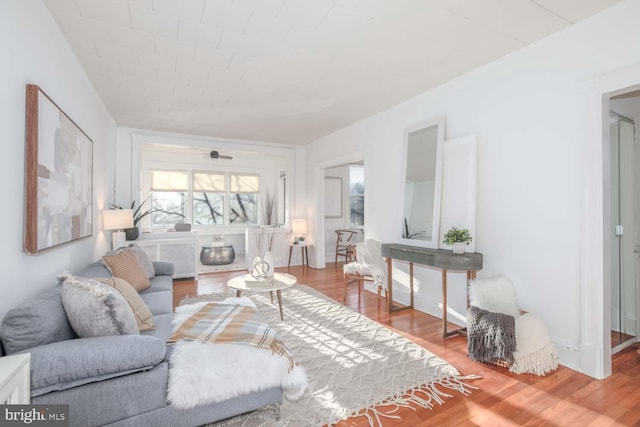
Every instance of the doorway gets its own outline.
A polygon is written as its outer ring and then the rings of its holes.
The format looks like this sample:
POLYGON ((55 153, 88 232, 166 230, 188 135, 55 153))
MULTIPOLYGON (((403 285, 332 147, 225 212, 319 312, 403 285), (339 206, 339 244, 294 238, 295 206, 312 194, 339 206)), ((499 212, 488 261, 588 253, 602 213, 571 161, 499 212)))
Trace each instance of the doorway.
POLYGON ((325 259, 329 261, 336 261, 336 269, 339 261, 346 261, 345 253, 336 255, 338 231, 347 236, 349 245, 364 240, 364 220, 365 184, 364 177, 365 173, 364 160, 359 160, 324 169, 324 230, 326 243, 325 248, 325 259))
POLYGON ((632 93, 610 98, 609 130, 610 152, 610 176, 611 236, 610 314, 612 355, 638 341, 638 307, 640 302, 638 296, 638 263, 640 251, 639 241, 640 223, 640 185, 638 185, 638 151, 635 142, 635 117, 640 111, 640 98, 632 93))

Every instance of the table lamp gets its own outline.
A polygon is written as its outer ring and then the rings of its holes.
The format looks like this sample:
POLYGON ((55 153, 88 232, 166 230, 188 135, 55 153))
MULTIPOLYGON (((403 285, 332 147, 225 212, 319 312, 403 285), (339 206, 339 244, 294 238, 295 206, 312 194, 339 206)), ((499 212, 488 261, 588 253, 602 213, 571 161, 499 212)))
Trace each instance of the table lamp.
POLYGON ((104 230, 114 230, 112 234, 112 249, 115 250, 125 245, 126 239, 126 235, 123 229, 134 228, 133 219, 133 211, 130 209, 112 209, 112 210, 103 210, 103 226, 104 230))
POLYGON ((305 240, 307 231, 307 225, 305 219, 294 219, 292 226, 292 232, 295 237, 294 243, 297 244, 300 242, 305 240))

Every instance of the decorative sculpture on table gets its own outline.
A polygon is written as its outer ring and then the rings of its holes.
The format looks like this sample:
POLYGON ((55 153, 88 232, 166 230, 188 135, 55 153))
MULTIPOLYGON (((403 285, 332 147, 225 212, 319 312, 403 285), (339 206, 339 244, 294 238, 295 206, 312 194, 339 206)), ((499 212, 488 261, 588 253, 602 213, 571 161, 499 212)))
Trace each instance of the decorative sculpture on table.
POLYGON ((263 244, 266 244, 266 251, 262 258, 258 255, 254 259, 250 271, 251 276, 259 280, 273 280, 275 271, 275 265, 271 251, 273 239, 273 229, 266 228, 256 234, 256 249, 258 254, 263 253, 262 252, 262 248, 263 244))

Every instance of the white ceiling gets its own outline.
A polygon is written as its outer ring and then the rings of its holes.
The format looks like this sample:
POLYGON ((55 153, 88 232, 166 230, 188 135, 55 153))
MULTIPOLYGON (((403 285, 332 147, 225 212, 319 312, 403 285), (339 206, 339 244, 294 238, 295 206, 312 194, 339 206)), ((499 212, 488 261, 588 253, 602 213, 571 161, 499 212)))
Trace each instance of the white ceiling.
POLYGON ((119 126, 222 137, 297 144, 305 144, 434 87, 620 2, 615 0, 44 0, 63 30, 68 41, 119 126))

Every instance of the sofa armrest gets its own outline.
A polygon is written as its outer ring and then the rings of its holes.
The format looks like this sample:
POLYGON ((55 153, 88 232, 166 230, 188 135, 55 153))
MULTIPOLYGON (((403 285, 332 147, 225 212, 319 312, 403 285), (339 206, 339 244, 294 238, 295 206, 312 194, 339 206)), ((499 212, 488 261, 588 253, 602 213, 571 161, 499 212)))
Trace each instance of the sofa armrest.
POLYGON ((174 272, 174 266, 172 263, 163 261, 153 261, 153 266, 155 271, 155 275, 160 275, 173 276, 174 272))
POLYGON ((156 337, 145 335, 117 335, 74 339, 56 342, 32 348, 25 352, 31 353, 31 379, 32 397, 55 391, 64 390, 86 384, 150 369, 163 362, 166 352, 166 344, 156 337))

